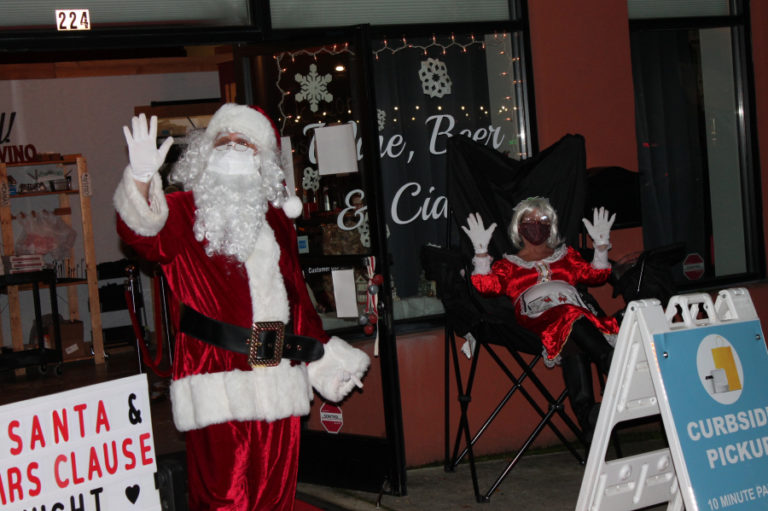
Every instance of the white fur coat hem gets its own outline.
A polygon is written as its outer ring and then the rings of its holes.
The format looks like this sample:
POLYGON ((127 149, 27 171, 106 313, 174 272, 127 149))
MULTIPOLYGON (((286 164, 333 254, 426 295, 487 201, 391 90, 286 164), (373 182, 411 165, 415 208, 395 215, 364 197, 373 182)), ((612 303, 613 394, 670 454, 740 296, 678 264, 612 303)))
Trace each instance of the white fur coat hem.
POLYGON ((239 370, 192 375, 173 381, 170 388, 174 423, 179 431, 188 431, 230 421, 249 421, 253 420, 270 422, 292 416, 308 415, 313 394, 308 382, 306 364, 292 365, 289 360, 284 359, 278 366, 258 368, 248 371, 239 370))

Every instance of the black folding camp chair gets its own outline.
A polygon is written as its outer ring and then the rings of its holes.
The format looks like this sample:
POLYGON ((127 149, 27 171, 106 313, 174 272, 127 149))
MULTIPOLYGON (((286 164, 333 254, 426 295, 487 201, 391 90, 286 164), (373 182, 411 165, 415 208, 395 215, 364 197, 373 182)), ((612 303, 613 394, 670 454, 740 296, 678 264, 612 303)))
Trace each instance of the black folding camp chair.
POLYGON ((542 359, 542 346, 538 337, 508 319, 513 316, 510 301, 505 297, 490 299, 480 297, 466 278, 467 260, 458 250, 423 245, 421 253, 422 264, 427 278, 436 282, 437 292, 445 307, 446 324, 445 335, 445 469, 452 472, 465 458, 469 463, 474 493, 478 502, 488 502, 491 496, 543 430, 548 427, 581 464, 585 460, 568 440, 552 418, 559 416, 565 426, 578 438, 583 439, 581 431, 565 412, 564 404, 567 394, 564 389, 554 395, 533 371, 542 359), (520 393, 539 416, 539 421, 532 425, 530 432, 512 459, 485 492, 481 492, 475 463, 474 446, 504 407, 516 393, 520 393), (476 432, 470 432, 469 409, 479 361, 486 353, 510 380, 510 387, 476 432), (452 445, 450 437, 451 410, 450 379, 451 367, 455 376, 460 414, 459 424, 452 445), (475 340, 475 348, 471 356, 470 367, 466 375, 462 375, 457 337, 475 340))
MULTIPOLYGON (((498 223, 488 250, 495 259, 515 251, 506 230, 514 207, 521 199, 533 196, 547 197, 558 213, 560 234, 569 246, 580 247, 587 261, 591 256, 584 241, 581 219, 591 214, 592 207, 603 206, 618 214, 614 228, 636 227, 640 225, 639 186, 636 174, 618 167, 609 167, 587 170, 584 140, 580 135, 567 135, 531 159, 516 161, 465 137, 454 137, 448 142, 447 177, 450 214, 448 246, 454 238, 457 242, 453 248, 422 247, 422 265, 429 276, 438 282, 438 294, 446 308, 445 349, 446 422, 445 469, 452 470, 466 458, 469 462, 474 490, 478 502, 486 502, 544 429, 549 427, 580 463, 584 461, 561 431, 555 419, 587 447, 582 432, 564 411, 567 390, 552 391, 545 386, 533 370, 542 359, 542 346, 538 337, 516 324, 512 303, 505 297, 491 299, 480 296, 468 280, 473 249, 459 228, 470 213, 480 213, 486 224, 498 223), (522 394, 540 418, 513 458, 484 493, 479 490, 473 448, 513 395, 518 392, 522 394), (510 381, 510 389, 474 434, 469 427, 469 408, 481 353, 487 353, 510 381), (467 375, 461 376, 456 336, 474 338, 477 346, 467 375), (450 374, 452 366, 456 382, 460 413, 458 429, 452 447, 450 443, 450 374), (544 397, 545 406, 539 406, 533 395, 544 397)), ((662 300, 674 291, 670 286, 669 268, 680 255, 679 245, 644 252, 627 263, 611 282, 614 286, 614 296, 621 294, 626 301, 663 294, 662 300), (664 289, 657 289, 659 283, 666 283, 664 289)), ((602 315, 598 302, 585 289, 579 289, 586 304, 602 315)), ((620 447, 614 436, 614 445, 619 453, 620 447)))
POLYGON ((568 135, 533 158, 518 162, 465 137, 454 137, 448 142, 447 167, 448 196, 450 208, 449 239, 457 240, 456 247, 445 249, 427 246, 422 248, 422 264, 429 278, 436 280, 439 295, 446 310, 445 347, 446 393, 446 470, 454 470, 465 458, 469 462, 474 492, 478 502, 486 502, 544 429, 549 428, 581 464, 585 460, 562 431, 563 426, 586 446, 582 432, 565 411, 564 402, 567 396, 565 388, 550 391, 534 371, 543 356, 540 338, 516 324, 513 305, 507 297, 487 298, 477 293, 469 280, 472 247, 464 235, 456 234, 470 213, 479 213, 487 224, 498 223, 488 250, 495 259, 515 251, 506 232, 514 206, 522 199, 532 196, 547 197, 558 212, 561 235, 571 246, 577 246, 585 202, 586 179, 584 139, 577 135, 568 135), (480 492, 473 448, 515 393, 520 393, 539 417, 521 446, 487 491, 480 492), (474 433, 470 431, 469 416, 472 391, 478 377, 478 359, 487 355, 510 380, 509 390, 474 433), (457 386, 460 416, 458 430, 451 446, 449 381, 452 368, 457 386), (474 338, 476 345, 467 374, 461 375, 456 336, 474 338))

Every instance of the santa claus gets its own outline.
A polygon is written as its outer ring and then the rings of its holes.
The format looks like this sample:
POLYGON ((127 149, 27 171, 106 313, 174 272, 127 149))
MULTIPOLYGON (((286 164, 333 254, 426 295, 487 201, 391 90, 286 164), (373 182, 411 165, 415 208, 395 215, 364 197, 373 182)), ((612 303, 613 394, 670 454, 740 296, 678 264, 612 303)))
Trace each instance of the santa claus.
POLYGON ((364 352, 326 334, 310 300, 298 261, 296 234, 291 220, 301 209, 298 199, 287 195, 279 162, 276 133, 272 121, 256 108, 227 103, 217 111, 204 131, 188 136, 188 147, 171 175, 186 191, 164 194, 159 170, 173 141, 169 137, 158 149, 156 141, 157 118, 133 117, 131 129, 124 127, 130 162, 114 195, 118 235, 141 257, 160 264, 179 306, 171 394, 174 423, 186 436, 190 509, 290 510, 293 506, 297 477, 300 428, 299 417, 309 412, 314 387, 324 398, 338 403, 360 382, 371 361, 364 352))

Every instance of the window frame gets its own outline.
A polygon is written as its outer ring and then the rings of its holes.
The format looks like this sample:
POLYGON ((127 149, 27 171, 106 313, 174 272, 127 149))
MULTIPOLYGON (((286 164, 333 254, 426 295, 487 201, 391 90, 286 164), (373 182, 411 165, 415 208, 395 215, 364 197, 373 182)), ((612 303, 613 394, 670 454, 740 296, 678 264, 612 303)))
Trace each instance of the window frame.
MULTIPOLYGON (((698 30, 712 28, 729 28, 731 32, 731 43, 733 55, 735 100, 737 108, 742 114, 737 125, 739 160, 739 176, 741 180, 742 213, 745 239, 744 250, 746 269, 743 273, 712 277, 680 284, 679 288, 684 291, 718 289, 735 284, 742 285, 764 281, 766 277, 766 269, 761 191, 761 175, 757 143, 758 139, 755 108, 754 75, 751 40, 751 20, 748 1, 733 0, 731 15, 698 17, 654 18, 629 19, 629 34, 645 31, 672 30, 698 30)), ((711 215, 707 210, 707 231, 711 235, 711 215)))

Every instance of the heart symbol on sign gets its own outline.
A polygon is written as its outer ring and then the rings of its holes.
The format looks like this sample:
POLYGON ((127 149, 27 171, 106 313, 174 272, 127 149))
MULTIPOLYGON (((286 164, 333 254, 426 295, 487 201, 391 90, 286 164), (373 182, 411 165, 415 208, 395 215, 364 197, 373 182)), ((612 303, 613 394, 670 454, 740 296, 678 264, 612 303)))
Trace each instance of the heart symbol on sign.
POLYGON ((125 488, 125 494, 128 500, 134 505, 138 499, 140 491, 139 485, 134 485, 125 488))

